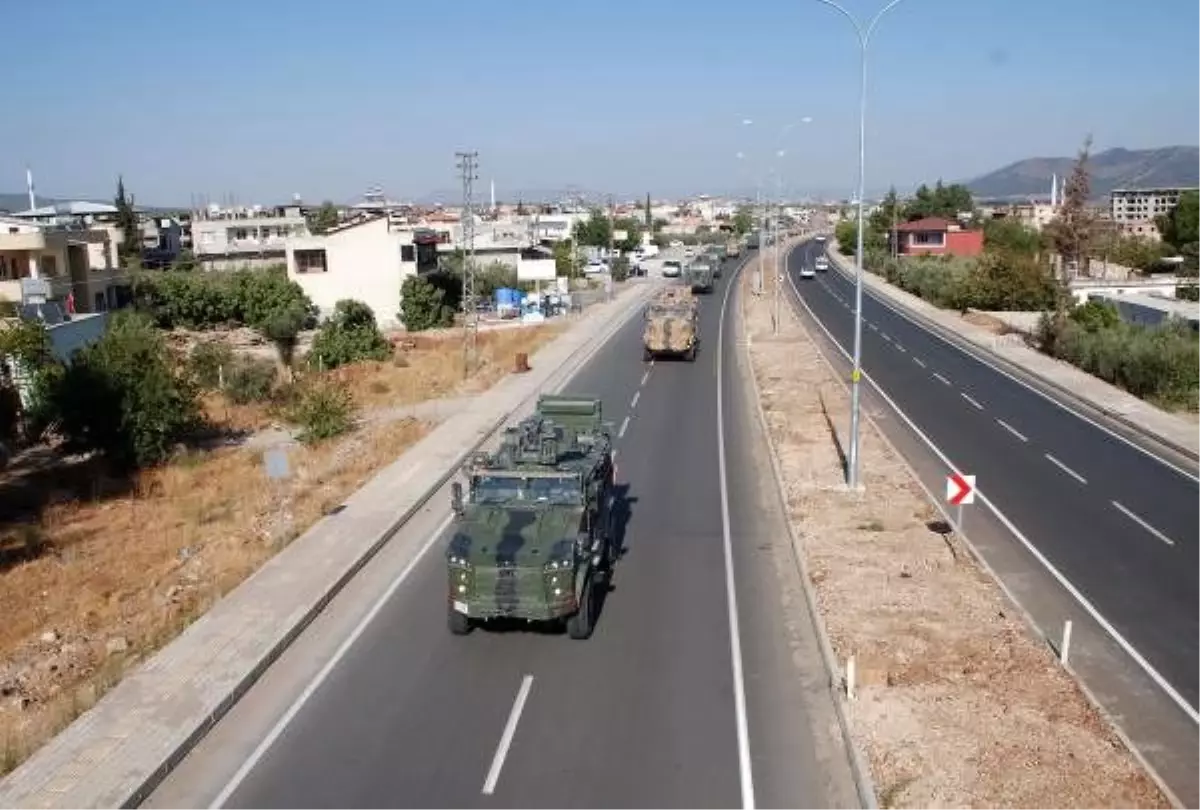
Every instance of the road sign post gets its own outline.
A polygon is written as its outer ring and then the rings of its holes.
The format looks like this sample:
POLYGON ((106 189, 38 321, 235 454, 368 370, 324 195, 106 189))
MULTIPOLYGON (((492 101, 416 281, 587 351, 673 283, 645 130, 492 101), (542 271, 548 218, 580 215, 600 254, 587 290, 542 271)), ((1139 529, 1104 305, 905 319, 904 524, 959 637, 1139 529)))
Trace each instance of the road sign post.
POLYGON ((948 504, 956 507, 956 529, 963 534, 964 506, 974 503, 976 491, 976 479, 974 475, 962 475, 953 471, 946 479, 946 500, 948 504))

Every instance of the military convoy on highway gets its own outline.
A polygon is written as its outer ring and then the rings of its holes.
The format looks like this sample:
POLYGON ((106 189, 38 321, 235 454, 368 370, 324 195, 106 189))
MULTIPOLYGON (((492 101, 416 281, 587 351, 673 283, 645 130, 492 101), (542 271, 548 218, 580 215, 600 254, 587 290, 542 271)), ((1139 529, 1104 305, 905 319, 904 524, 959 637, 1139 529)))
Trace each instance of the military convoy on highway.
POLYGON ((696 258, 688 264, 684 270, 683 279, 685 284, 695 293, 711 293, 713 289, 715 273, 714 267, 709 256, 705 255, 696 258))
POLYGON ((643 335, 643 359, 648 361, 660 357, 668 356, 681 357, 689 361, 694 361, 699 343, 699 304, 688 286, 672 286, 659 291, 646 308, 643 335))
POLYGON ((448 622, 451 633, 467 635, 475 624, 501 618, 562 624, 572 639, 588 639, 593 631, 598 596, 616 558, 613 516, 615 505, 611 426, 603 421, 601 401, 594 398, 542 395, 532 416, 505 430, 498 450, 479 454, 465 466, 466 490, 458 480, 452 484, 453 533, 446 551, 448 579, 448 622))

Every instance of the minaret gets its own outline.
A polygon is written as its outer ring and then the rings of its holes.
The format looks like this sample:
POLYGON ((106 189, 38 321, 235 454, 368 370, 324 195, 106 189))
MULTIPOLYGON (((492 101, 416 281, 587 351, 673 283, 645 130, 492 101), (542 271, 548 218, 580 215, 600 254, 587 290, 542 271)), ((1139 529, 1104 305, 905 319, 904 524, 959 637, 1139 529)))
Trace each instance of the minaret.
POLYGON ((491 210, 495 212, 496 206, 496 201, 495 182, 493 178, 490 183, 490 196, 491 210))
POLYGON ((29 205, 30 211, 36 209, 36 201, 35 188, 31 168, 27 166, 27 188, 29 205))
POLYGON ((1052 178, 1050 203, 1052 208, 1056 208, 1058 196, 1057 193, 1057 175, 1053 173, 1052 178))

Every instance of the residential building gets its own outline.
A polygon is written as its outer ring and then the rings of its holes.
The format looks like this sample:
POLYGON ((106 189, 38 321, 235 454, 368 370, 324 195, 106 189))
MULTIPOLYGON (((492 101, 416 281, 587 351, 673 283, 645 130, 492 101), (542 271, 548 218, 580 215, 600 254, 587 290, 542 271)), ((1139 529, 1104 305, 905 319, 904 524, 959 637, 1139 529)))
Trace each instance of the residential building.
POLYGON ((234 269, 246 267, 264 267, 283 263, 286 258, 286 247, 289 239, 309 235, 307 222, 300 204, 265 208, 261 206, 225 208, 214 205, 193 213, 191 227, 193 254, 197 262, 206 269, 234 269))
POLYGON ((21 279, 44 279, 49 286, 48 299, 59 303, 65 311, 68 298, 73 296, 74 310, 79 313, 99 312, 124 306, 131 298, 131 282, 118 268, 116 260, 116 245, 109 231, 101 227, 87 227, 79 223, 46 224, 13 217, 0 217, 0 300, 16 303, 22 302, 21 279))
POLYGON ((900 256, 938 255, 975 256, 982 253, 984 244, 983 230, 969 229, 956 222, 940 218, 930 217, 902 224, 896 227, 894 234, 897 244, 896 250, 900 256))
POLYGON ((1126 234, 1157 240, 1161 239, 1156 222, 1158 217, 1169 214, 1177 204, 1183 192, 1197 190, 1192 188, 1154 188, 1152 189, 1115 189, 1110 194, 1110 215, 1112 220, 1126 234))

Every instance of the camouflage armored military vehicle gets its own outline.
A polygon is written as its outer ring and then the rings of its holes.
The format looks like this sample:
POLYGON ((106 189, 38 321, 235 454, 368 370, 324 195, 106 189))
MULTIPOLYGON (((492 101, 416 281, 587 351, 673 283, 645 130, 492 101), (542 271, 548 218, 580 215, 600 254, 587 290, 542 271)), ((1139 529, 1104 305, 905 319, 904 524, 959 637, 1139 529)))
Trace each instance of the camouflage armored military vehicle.
POLYGON ((643 359, 648 360, 661 356, 678 356, 693 362, 696 355, 699 339, 699 303, 688 286, 667 287, 655 296, 647 308, 643 339, 644 348, 643 359))
POLYGON ((707 256, 702 255, 695 259, 685 267, 683 277, 684 282, 691 287, 692 292, 701 293, 711 293, 714 285, 714 274, 713 267, 707 256))
POLYGON ((722 274, 723 266, 725 259, 724 250, 723 246, 717 245, 713 245, 708 248, 707 254, 707 258, 713 270, 714 278, 720 278, 722 274))
POLYGON ((613 532, 614 478, 611 427, 602 420, 601 401, 590 398, 542 395, 535 414, 506 430, 495 453, 478 455, 463 469, 467 479, 465 494, 461 481, 452 483, 453 533, 446 551, 448 571, 448 624, 452 634, 467 634, 476 623, 498 618, 512 618, 535 622, 564 623, 571 638, 587 639, 592 633, 599 588, 615 560, 613 532))
POLYGON ((726 242, 724 250, 726 258, 735 258, 740 256, 742 247, 741 238, 737 236, 733 236, 726 242))

